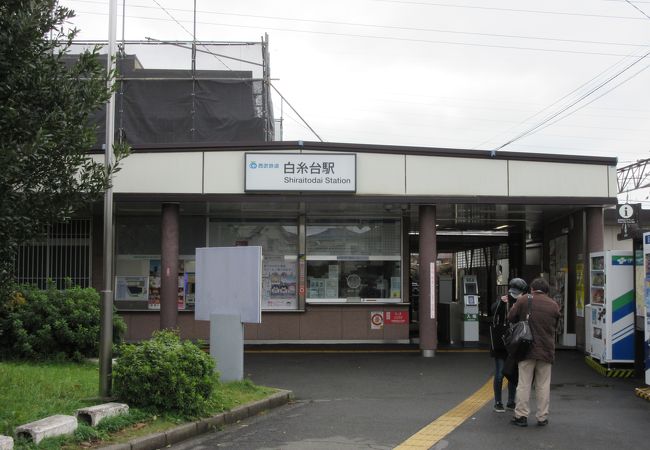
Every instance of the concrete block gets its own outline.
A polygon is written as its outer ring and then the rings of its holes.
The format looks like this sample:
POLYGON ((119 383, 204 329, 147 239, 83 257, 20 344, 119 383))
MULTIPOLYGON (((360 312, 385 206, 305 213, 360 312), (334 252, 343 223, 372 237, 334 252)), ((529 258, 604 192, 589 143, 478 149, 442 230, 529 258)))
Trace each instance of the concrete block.
POLYGON ((268 398, 271 409, 285 404, 289 402, 291 395, 291 391, 281 391, 274 394, 268 398))
POLYGON ((75 414, 78 420, 82 421, 94 427, 104 418, 128 413, 129 409, 128 405, 122 403, 118 403, 110 402, 112 403, 107 403, 84 408, 78 409, 75 414))
POLYGON ((166 434, 163 432, 150 435, 135 439, 131 441, 131 450, 153 450, 162 448, 167 446, 167 441, 166 434))
POLYGON ((103 447, 100 448, 103 450, 131 450, 131 444, 129 443, 121 443, 119 444, 114 444, 109 446, 103 447))
POLYGON ((226 424, 230 424, 235 423, 248 417, 249 417, 248 407, 246 405, 242 405, 234 408, 232 410, 225 412, 225 420, 226 424))
POLYGON ((267 398, 262 400, 256 401, 248 405, 249 413, 250 416, 254 416, 262 412, 263 411, 270 409, 270 402, 267 398))
POLYGON ((60 415, 56 415, 17 427, 15 433, 17 437, 24 437, 30 439, 37 444, 44 438, 70 434, 74 433, 78 426, 77 420, 74 416, 60 415))
POLYGON ((12 450, 14 445, 13 438, 8 436, 0 435, 0 450, 12 450))
POLYGON ((198 434, 197 429, 197 424, 193 422, 188 424, 182 425, 166 431, 168 445, 174 444, 188 439, 193 437, 198 434))
POLYGON ((218 429, 225 424, 225 413, 221 413, 216 415, 202 420, 197 423, 197 428, 200 433, 204 433, 211 430, 218 429))

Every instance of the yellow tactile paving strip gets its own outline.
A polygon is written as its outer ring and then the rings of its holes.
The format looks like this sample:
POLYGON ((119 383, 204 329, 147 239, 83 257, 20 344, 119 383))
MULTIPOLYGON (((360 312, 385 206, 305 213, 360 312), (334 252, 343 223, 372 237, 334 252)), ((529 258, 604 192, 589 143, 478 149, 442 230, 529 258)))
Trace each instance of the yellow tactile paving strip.
POLYGON ((644 387, 640 388, 636 388, 635 390, 635 394, 641 398, 645 399, 650 401, 650 387, 644 387))
POLYGON ((452 409, 420 430, 415 434, 399 445, 395 449, 405 450, 418 449, 429 449, 460 425, 466 420, 474 414, 488 402, 493 399, 493 379, 491 378, 486 384, 468 398, 452 409))

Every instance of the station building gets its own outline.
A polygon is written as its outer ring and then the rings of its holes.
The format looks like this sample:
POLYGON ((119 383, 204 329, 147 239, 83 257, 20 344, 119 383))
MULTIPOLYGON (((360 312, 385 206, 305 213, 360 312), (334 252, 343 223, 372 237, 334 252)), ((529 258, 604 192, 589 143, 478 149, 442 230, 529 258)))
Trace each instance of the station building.
MULTIPOLYGON (((195 248, 215 246, 261 245, 263 254, 263 323, 245 325, 245 340, 250 343, 410 343, 417 338, 424 346, 475 341, 463 335, 463 276, 474 275, 477 281, 478 323, 489 315, 489 307, 512 277, 547 276, 564 311, 558 343, 579 347, 583 327, 579 309, 589 297, 584 279, 588 253, 605 249, 604 207, 616 203, 616 159, 501 152, 304 142, 269 142, 254 144, 202 146, 169 146, 134 150, 115 179, 115 306, 128 323, 128 340, 145 339, 160 326, 159 276, 165 269, 160 256, 166 247, 178 248, 179 295, 173 301, 179 327, 185 337, 207 339, 209 324, 193 320, 195 248)), ((99 281, 103 256, 93 251, 93 285, 99 281)), ((102 224, 101 217, 95 217, 94 226, 102 224)))
MULTIPOLYGON (((262 324, 245 324, 245 342, 253 344, 300 343, 418 344, 426 354, 443 345, 478 345, 489 318, 490 305, 505 291, 509 278, 546 276, 563 311, 557 339, 560 346, 584 347, 584 308, 590 294, 585 280, 589 254, 609 246, 603 210, 617 203, 616 158, 457 149, 276 140, 269 89, 268 47, 264 41, 257 46, 240 42, 238 46, 215 44, 187 65, 189 46, 175 43, 170 48, 184 52, 182 67, 148 69, 162 50, 154 46, 153 56, 145 57, 144 43, 123 44, 116 124, 118 135, 134 147, 114 179, 114 305, 128 324, 127 341, 140 341, 162 326, 175 325, 185 338, 208 340, 209 322, 194 320, 196 248, 220 246, 261 246, 263 255, 262 292, 262 324), (253 68, 214 69, 215 54, 241 65, 250 63, 253 54, 260 56, 253 68), (177 278, 177 291, 161 293, 161 277, 177 278), (472 280, 475 304, 466 310, 467 280, 472 280)), ((17 262, 19 281, 41 283, 47 278, 71 277, 76 284, 103 287, 102 204, 98 204, 68 223, 53 227, 47 237, 22 249, 17 262)), ((100 147, 93 155, 101 161, 100 147)))

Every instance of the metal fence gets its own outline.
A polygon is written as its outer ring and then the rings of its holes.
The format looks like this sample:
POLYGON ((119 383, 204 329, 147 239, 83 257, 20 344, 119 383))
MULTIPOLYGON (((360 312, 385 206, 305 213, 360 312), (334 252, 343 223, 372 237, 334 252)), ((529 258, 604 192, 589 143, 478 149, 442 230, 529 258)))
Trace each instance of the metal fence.
POLYGON ((90 219, 73 219, 66 222, 49 225, 43 236, 21 246, 17 253, 15 270, 17 283, 33 284, 45 289, 49 280, 53 281, 59 289, 65 287, 67 278, 74 285, 85 287, 91 287, 91 271, 92 223, 90 219))

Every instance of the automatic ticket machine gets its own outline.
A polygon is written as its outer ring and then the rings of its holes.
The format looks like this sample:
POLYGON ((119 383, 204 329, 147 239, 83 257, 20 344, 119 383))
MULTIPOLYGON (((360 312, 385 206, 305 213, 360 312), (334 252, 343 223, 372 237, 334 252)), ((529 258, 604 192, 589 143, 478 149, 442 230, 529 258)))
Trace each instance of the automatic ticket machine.
POLYGON ((476 345, 479 340, 479 300, 477 278, 475 275, 463 275, 461 286, 462 288, 463 311, 462 318, 462 340, 464 345, 476 345))

